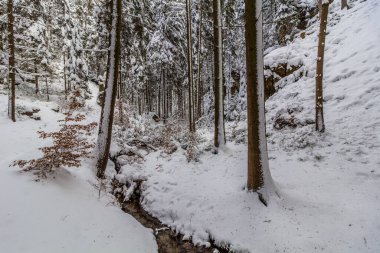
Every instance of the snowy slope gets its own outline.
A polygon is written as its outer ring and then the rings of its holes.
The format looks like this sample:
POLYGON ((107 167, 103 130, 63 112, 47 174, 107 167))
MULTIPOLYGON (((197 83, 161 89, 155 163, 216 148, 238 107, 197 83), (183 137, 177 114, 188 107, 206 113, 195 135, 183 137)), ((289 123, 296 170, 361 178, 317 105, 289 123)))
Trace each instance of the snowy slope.
POLYGON ((267 103, 268 143, 271 169, 282 199, 272 199, 268 208, 258 202, 256 194, 245 192, 246 176, 246 146, 230 144, 218 155, 207 153, 200 158, 201 162, 187 164, 181 150, 169 158, 160 157, 158 153, 150 154, 145 165, 124 166, 122 178, 147 180, 143 185, 144 207, 166 224, 186 235, 196 243, 207 244, 210 234, 218 244, 231 244, 231 248, 244 252, 286 252, 293 253, 316 252, 339 252, 346 253, 369 252, 373 253, 380 252, 380 43, 380 2, 376 0, 354 2, 352 9, 340 11, 338 1, 334 4, 328 30, 326 53, 325 99, 325 117, 327 132, 323 134, 314 133, 314 125, 278 130, 273 129, 274 120, 277 115, 293 116, 300 122, 314 121, 314 94, 318 23, 308 28, 306 39, 298 39, 286 48, 280 48, 267 56, 267 62, 274 62, 289 51, 289 61, 303 62, 304 77, 295 83, 291 77, 281 81, 281 89, 267 103))
MULTIPOLYGON (((25 159, 38 158, 40 154, 37 148, 49 144, 45 141, 38 138, 36 131, 41 130, 49 131, 57 129, 56 119, 62 119, 63 115, 52 111, 52 107, 57 106, 53 103, 30 101, 22 97, 16 101, 18 105, 41 108, 42 121, 35 121, 26 117, 13 124, 7 117, 7 95, 0 95, 0 228, 0 252, 11 253, 85 252, 89 253, 100 252, 98 253, 108 252, 112 253, 123 252, 139 253, 157 252, 157 247, 152 232, 139 224, 135 219, 121 211, 119 207, 115 206, 109 196, 102 196, 98 200, 98 192, 91 184, 97 182, 91 169, 93 164, 84 163, 84 167, 58 171, 55 179, 38 182, 33 181, 36 177, 27 173, 23 174, 18 173, 18 168, 9 166, 15 159, 25 159)), ((99 112, 93 112, 96 118, 99 112)))

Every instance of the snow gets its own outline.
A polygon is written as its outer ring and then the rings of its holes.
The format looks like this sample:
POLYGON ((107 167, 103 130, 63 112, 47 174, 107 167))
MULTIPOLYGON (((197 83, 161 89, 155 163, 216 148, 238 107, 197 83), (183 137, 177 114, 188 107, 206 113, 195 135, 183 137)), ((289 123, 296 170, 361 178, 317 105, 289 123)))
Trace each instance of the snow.
MULTIPOLYGON (((130 216, 123 212, 113 201, 110 197, 102 192, 99 199, 98 191, 93 185, 98 183, 94 175, 92 162, 86 160, 81 168, 65 169, 59 170, 54 178, 40 182, 35 182, 35 176, 28 173, 20 174, 18 167, 8 167, 15 160, 37 158, 42 154, 36 148, 49 145, 49 141, 39 139, 35 131, 42 130, 47 131, 58 130, 58 124, 56 120, 64 118, 62 114, 55 112, 51 109, 57 107, 56 103, 51 103, 29 100, 23 97, 17 100, 18 105, 28 108, 40 108, 41 121, 36 121, 27 117, 19 117, 16 123, 11 122, 7 116, 7 96, 0 93, 0 204, 0 252, 14 253, 81 252, 138 252, 142 253, 157 252, 157 246, 151 230, 146 229, 130 216)), ((99 112, 99 108, 93 112, 96 118, 99 112)), ((95 105, 96 98, 90 102, 95 105)), ((91 87, 94 92, 96 87, 91 87)))
MULTIPOLYGON (((200 163, 187 163, 183 151, 179 150, 170 157, 162 157, 159 152, 149 154, 144 164, 123 166, 120 180, 143 179, 142 190, 144 209, 175 230, 184 234, 195 243, 208 245, 210 235, 219 244, 230 244, 233 250, 244 252, 284 252, 295 253, 314 252, 375 253, 380 251, 380 98, 380 16, 380 3, 376 0, 368 0, 363 2, 352 2, 352 9, 340 11, 339 0, 332 4, 326 46, 324 87, 325 95, 325 115, 326 133, 316 133, 314 124, 306 124, 314 121, 315 83, 315 72, 318 35, 318 21, 309 28, 305 39, 297 38, 286 50, 298 50, 297 59, 290 57, 288 61, 303 62, 304 76, 299 80, 287 79, 281 83, 280 89, 267 103, 267 127, 270 168, 281 198, 272 197, 268 208, 261 204, 256 194, 246 192, 246 145, 229 143, 217 156, 205 151, 200 157, 200 163), (274 129, 275 117, 282 114, 294 117, 305 124, 296 128, 274 129)), ((277 49, 269 54, 266 59, 275 59, 277 54, 281 54, 286 49, 277 49)), ((210 132, 202 135, 212 143, 210 132)), ((243 122, 238 128, 246 128, 243 122)))
MULTIPOLYGON (((143 164, 125 165, 117 177, 122 181, 142 179, 142 204, 149 213, 197 244, 210 245, 210 236, 220 245, 229 245, 238 252, 283 252, 296 253, 313 252, 376 253, 380 251, 380 48, 380 3, 376 0, 351 2, 352 9, 340 11, 340 1, 335 1, 331 7, 326 45, 324 87, 326 133, 317 133, 313 124, 315 109, 315 68, 317 60, 318 21, 308 28, 305 39, 298 38, 288 46, 274 50, 265 56, 265 64, 272 67, 284 62, 290 65, 303 65, 297 74, 283 79, 277 84, 278 92, 268 100, 266 106, 269 164, 280 198, 272 196, 267 208, 258 200, 258 194, 246 191, 247 157, 247 145, 229 142, 217 155, 200 148, 199 162, 188 163, 182 149, 170 156, 155 152, 148 154, 143 164), (274 127, 279 116, 288 119, 294 118, 298 128, 286 127, 280 130, 274 127)), ((54 178, 37 183, 31 173, 19 174, 17 168, 8 166, 15 160, 36 158, 41 154, 36 148, 48 145, 50 141, 38 139, 36 130, 52 131, 58 128, 57 120, 63 118, 62 114, 53 111, 59 101, 45 102, 26 99, 18 89, 17 106, 29 109, 40 109, 40 122, 19 114, 17 123, 10 122, 7 115, 7 95, 0 91, 0 251, 9 253, 32 252, 131 252, 135 253, 157 252, 157 246, 151 230, 146 229, 130 216, 120 210, 112 197, 94 187, 98 182, 95 177, 94 161, 86 160, 81 168, 59 169, 54 178)), ((93 96, 87 108, 88 121, 98 121, 99 111, 96 102, 97 87, 90 85, 93 96)), ((229 138, 233 140, 244 140, 247 122, 240 122, 235 131, 239 136, 229 138)), ((212 133, 199 128, 198 134, 212 146, 212 133)), ((234 126, 226 124, 226 134, 230 135, 234 126)), ((128 198, 135 185, 125 191, 128 198)), ((112 163, 106 174, 112 176, 112 163)), ((51 93, 57 93, 53 82, 51 93)))

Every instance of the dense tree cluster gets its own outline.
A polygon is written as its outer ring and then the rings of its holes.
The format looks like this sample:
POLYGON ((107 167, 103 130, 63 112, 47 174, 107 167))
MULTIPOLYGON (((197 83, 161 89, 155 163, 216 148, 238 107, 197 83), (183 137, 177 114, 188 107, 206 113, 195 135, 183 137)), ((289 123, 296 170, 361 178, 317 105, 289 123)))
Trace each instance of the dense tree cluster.
MULTIPOLYGON (((258 124, 264 122, 264 98, 269 96, 265 92, 263 52, 289 43, 305 29, 312 18, 318 14, 318 3, 302 0, 291 1, 277 0, 254 1, 232 0, 173 0, 169 1, 149 0, 94 0, 82 1, 66 0, 26 1, 0 0, 0 27, 9 29, 7 34, 1 28, 0 40, 0 78, 3 83, 7 83, 10 91, 9 115, 15 121, 16 90, 40 98, 45 94, 49 100, 49 88, 53 81, 63 80, 61 92, 66 98, 75 92, 84 98, 89 96, 88 82, 92 81, 99 86, 100 95, 98 101, 102 107, 98 143, 98 176, 103 177, 108 158, 112 133, 113 120, 115 111, 120 115, 118 123, 123 122, 124 108, 129 108, 133 116, 154 113, 157 121, 165 122, 173 117, 188 121, 189 132, 194 134, 198 125, 214 123, 214 144, 216 151, 226 143, 224 121, 244 120, 248 118, 249 133, 254 143, 262 143, 265 138, 265 126, 258 124), (116 99, 119 107, 115 110, 116 99)), ((324 40, 328 6, 333 1, 325 2, 320 1, 321 27, 317 80, 316 113, 317 130, 323 131, 323 96, 322 89, 324 40)), ((259 181, 247 183, 252 188, 260 188, 266 176, 261 174, 259 181)), ((260 155, 252 160, 255 164, 265 164, 266 155, 260 155)), ((261 149, 253 153, 267 152, 261 149)), ((192 141, 197 138, 192 134, 192 141)))

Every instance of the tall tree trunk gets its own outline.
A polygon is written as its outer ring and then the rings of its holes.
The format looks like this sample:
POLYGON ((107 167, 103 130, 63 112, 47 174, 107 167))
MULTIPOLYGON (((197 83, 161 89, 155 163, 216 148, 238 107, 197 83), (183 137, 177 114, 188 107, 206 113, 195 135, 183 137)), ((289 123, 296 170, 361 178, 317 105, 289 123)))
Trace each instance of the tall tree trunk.
POLYGON ((15 93, 15 87, 16 83, 15 76, 16 69, 15 68, 15 52, 14 31, 14 26, 13 5, 13 0, 8 0, 8 5, 7 3, 8 11, 8 34, 9 56, 9 80, 8 78, 10 92, 9 101, 9 109, 8 107, 9 116, 13 122, 16 122, 15 109, 16 106, 15 101, 16 98, 15 93))
POLYGON ((189 99, 188 103, 189 109, 189 128, 190 132, 195 132, 194 107, 193 109, 193 87, 194 83, 193 78, 193 70, 192 57, 193 59, 192 52, 192 32, 191 11, 191 0, 186 0, 186 7, 187 29, 187 48, 188 52, 187 56, 188 60, 188 80, 189 90, 188 88, 189 94, 189 99))
POLYGON ((49 95, 49 87, 48 82, 48 78, 46 75, 45 79, 46 91, 47 97, 47 101, 49 101, 50 100, 49 95))
POLYGON ((167 69, 163 68, 163 89, 162 93, 163 97, 162 101, 163 103, 163 123, 166 124, 167 116, 167 110, 166 105, 167 105, 166 101, 167 99, 167 95, 166 78, 166 70, 167 69))
POLYGON ((104 101, 100 120, 99 133, 97 143, 98 154, 97 161, 97 176, 103 179, 108 160, 112 134, 112 130, 115 104, 117 88, 120 57, 121 47, 121 26, 122 4, 122 0, 112 0, 112 23, 110 35, 110 48, 108 58, 106 87, 104 93, 104 101))
POLYGON ((200 17, 198 33, 198 70, 197 89, 197 97, 196 101, 197 105, 197 118, 200 118, 202 115, 202 107, 201 109, 202 103, 203 90, 202 85, 202 72, 201 74, 202 68, 202 61, 201 57, 202 53, 202 35, 203 15, 203 11, 202 0, 199 0, 199 12, 200 17))
POLYGON ((320 13, 320 29, 319 34, 318 53, 317 57, 316 80, 316 100, 315 98, 316 106, 316 112, 315 117, 316 127, 316 131, 323 132, 325 131, 324 117, 323 106, 323 86, 324 56, 325 48, 326 34, 328 17, 329 5, 332 1, 328 2, 322 1, 324 0, 319 0, 321 8, 320 13))
POLYGON ((118 91, 118 105, 119 117, 119 121, 120 125, 122 125, 124 124, 123 101, 124 101, 123 96, 123 84, 122 80, 121 63, 121 58, 120 56, 119 73, 118 91))
POLYGON ((183 90, 181 88, 180 84, 178 84, 177 89, 177 105, 179 114, 181 117, 182 120, 184 116, 183 109, 183 90))
POLYGON ((163 72, 162 65, 161 68, 161 72, 160 83, 158 87, 158 103, 157 101, 158 107, 157 105, 158 109, 157 107, 158 111, 158 116, 161 120, 161 95, 162 91, 161 93, 162 86, 163 72))
POLYGON ((38 94, 39 92, 39 80, 38 73, 37 62, 38 61, 34 60, 35 80, 35 93, 38 94))
POLYGON ((137 102, 138 110, 139 115, 142 115, 143 111, 142 108, 142 104, 141 93, 139 89, 137 96, 139 97, 137 98, 138 100, 137 102))
POLYGON ((66 55, 65 51, 63 55, 64 65, 63 71, 64 79, 64 85, 65 97, 67 100, 67 92, 68 86, 67 88, 68 83, 67 85, 67 81, 66 68, 67 70, 66 61, 66 55))
POLYGON ((246 22, 245 27, 246 49, 247 85, 247 89, 248 143, 248 176, 247 185, 248 189, 259 193, 259 196, 263 203, 266 204, 268 191, 270 187, 274 187, 269 169, 266 135, 265 107, 264 98, 264 80, 263 57, 262 12, 262 0, 245 0, 245 5, 246 11, 245 18, 246 22))
POLYGON ((213 4, 214 36, 214 87, 215 104, 214 141, 214 146, 217 147, 221 146, 225 144, 224 119, 224 107, 223 84, 223 56, 222 35, 222 31, 221 4, 220 0, 213 0, 213 4))

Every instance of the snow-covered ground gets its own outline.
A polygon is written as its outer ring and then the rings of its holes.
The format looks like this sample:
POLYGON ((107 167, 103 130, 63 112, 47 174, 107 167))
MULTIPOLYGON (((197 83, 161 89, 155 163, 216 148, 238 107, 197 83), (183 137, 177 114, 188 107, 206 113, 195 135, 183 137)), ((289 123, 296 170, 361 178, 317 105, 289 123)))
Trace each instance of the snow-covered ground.
MULTIPOLYGON (((314 90, 318 23, 313 24, 306 32, 306 39, 299 38, 286 47, 277 49, 266 56, 266 64, 271 65, 281 62, 302 63, 303 77, 297 81, 292 76, 280 81, 280 90, 267 102, 268 143, 271 171, 281 197, 271 199, 267 208, 260 203, 256 194, 246 192, 246 145, 230 143, 215 156, 210 150, 202 154, 199 162, 188 163, 182 149, 170 156, 161 156, 159 151, 149 154, 143 164, 123 166, 119 179, 145 179, 142 185, 143 207, 166 224, 199 244, 208 244, 211 235, 218 244, 230 245, 233 250, 244 252, 284 252, 293 253, 316 252, 353 253, 362 252, 375 253, 380 252, 380 17, 380 2, 376 0, 356 1, 350 10, 339 10, 339 1, 335 1, 330 17, 326 48, 325 97, 325 110, 326 134, 316 134, 313 125, 277 130, 272 126, 278 115, 288 118, 294 117, 295 121, 303 124, 314 120, 314 90)), ((92 162, 86 160, 81 168, 60 169, 53 179, 36 182, 30 173, 20 174, 18 168, 9 166, 14 160, 40 157, 37 148, 48 145, 48 141, 39 139, 36 130, 52 131, 58 128, 57 119, 63 118, 62 114, 53 111, 56 102, 33 101, 26 98, 18 99, 19 106, 40 108, 41 122, 24 117, 14 124, 7 117, 7 96, 0 93, 0 252, 12 253, 77 252, 120 252, 143 253, 156 252, 157 248, 152 231, 146 229, 115 205, 109 195, 99 194, 93 185, 96 181, 92 162)), ((97 122, 99 115, 95 97, 89 101, 88 120, 97 122)), ((202 137, 211 141, 213 133, 203 132, 202 137)), ((244 129, 246 123, 242 122, 238 128, 244 129)), ((232 132, 230 124, 227 128, 228 135, 232 132)), ((89 86, 94 94, 97 87, 89 86)), ((112 174, 112 163, 107 173, 112 174)))
POLYGON ((335 1, 328 30, 326 51, 325 94, 325 110, 326 134, 314 133, 314 124, 292 129, 274 130, 273 125, 275 116, 281 114, 305 122, 314 120, 314 88, 318 23, 309 28, 305 39, 298 39, 287 47, 272 52, 266 59, 273 59, 286 52, 301 58, 291 60, 304 63, 305 76, 296 82, 282 82, 282 89, 267 102, 267 109, 270 165, 273 176, 282 198, 272 198, 267 208, 257 200, 257 194, 246 192, 246 145, 229 144, 217 155, 209 153, 201 155, 199 163, 187 163, 181 150, 169 157, 161 157, 158 152, 150 154, 143 165, 124 166, 121 179, 143 179, 143 207, 164 223, 191 238, 195 243, 206 244, 211 234, 218 243, 231 244, 232 249, 248 252, 286 252, 293 253, 316 252, 339 252, 346 253, 369 252, 373 253, 380 252, 380 43, 380 2, 376 0, 355 1, 351 10, 339 10, 340 1, 335 1))
MULTIPOLYGON (((92 184, 97 183, 92 169, 95 165, 85 162, 81 168, 63 169, 58 171, 55 178, 35 183, 35 177, 29 173, 20 174, 18 167, 9 167, 13 160, 37 158, 41 155, 37 148, 51 144, 47 141, 39 139, 36 133, 39 130, 49 131, 58 129, 57 119, 62 119, 63 115, 52 110, 57 105, 52 102, 31 101, 25 98, 17 100, 17 104, 28 108, 35 107, 40 109, 41 122, 25 117, 14 123, 7 118, 7 96, 0 93, 0 252, 9 253, 87 252, 92 253, 97 252, 101 253, 106 252, 114 253, 121 252, 142 253, 157 252, 157 246, 152 231, 144 228, 133 218, 121 211, 119 207, 115 206, 111 199, 103 195, 98 199, 98 192, 92 184)), ((93 111, 93 117, 98 119, 99 111, 93 111)))

